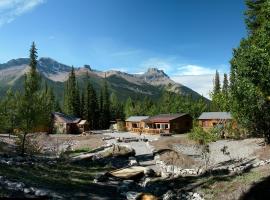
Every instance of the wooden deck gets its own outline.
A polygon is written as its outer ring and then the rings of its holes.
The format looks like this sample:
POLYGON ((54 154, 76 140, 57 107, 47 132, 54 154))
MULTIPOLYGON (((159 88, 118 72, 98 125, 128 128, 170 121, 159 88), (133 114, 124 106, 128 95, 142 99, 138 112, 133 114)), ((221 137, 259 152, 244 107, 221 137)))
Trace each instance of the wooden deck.
POLYGON ((148 129, 136 128, 132 128, 131 131, 132 132, 140 134, 144 133, 145 134, 154 135, 159 134, 164 130, 158 129, 148 129))

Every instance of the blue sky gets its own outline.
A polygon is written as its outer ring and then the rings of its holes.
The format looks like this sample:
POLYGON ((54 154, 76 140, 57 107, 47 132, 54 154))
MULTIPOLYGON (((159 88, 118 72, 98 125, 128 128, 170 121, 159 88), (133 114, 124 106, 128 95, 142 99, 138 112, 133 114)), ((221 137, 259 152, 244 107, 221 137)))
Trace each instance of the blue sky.
POLYGON ((232 55, 232 48, 237 47, 241 38, 246 35, 243 12, 245 8, 244 0, 134 0, 0 0, 0 64, 13 58, 28 57, 28 50, 32 41, 36 41, 40 57, 50 57, 65 64, 72 65, 78 67, 89 63, 93 69, 104 70, 114 69, 132 73, 142 73, 149 67, 155 67, 162 69, 176 81, 184 84, 207 96, 212 83, 212 75, 217 68, 220 72, 229 72, 229 61, 232 55))

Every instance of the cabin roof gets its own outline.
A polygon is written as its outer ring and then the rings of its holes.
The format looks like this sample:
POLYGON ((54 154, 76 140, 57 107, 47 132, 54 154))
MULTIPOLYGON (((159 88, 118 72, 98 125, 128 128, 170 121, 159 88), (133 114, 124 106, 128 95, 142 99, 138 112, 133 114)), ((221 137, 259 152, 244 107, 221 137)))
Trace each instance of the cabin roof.
POLYGON ((150 117, 148 116, 131 116, 125 120, 128 122, 139 122, 148 118, 150 117))
POLYGON ((187 113, 178 113, 176 114, 161 114, 154 116, 151 117, 145 120, 146 122, 150 122, 154 123, 158 122, 167 123, 172 120, 176 119, 183 116, 188 115, 187 113))
POLYGON ((71 116, 61 113, 57 112, 54 112, 53 115, 56 121, 63 123, 68 123, 66 124, 71 123, 77 123, 82 119, 71 116))
POLYGON ((79 125, 84 125, 88 123, 87 120, 81 120, 79 123, 79 125))
POLYGON ((208 120, 213 119, 232 119, 231 113, 229 112, 203 112, 199 117, 198 119, 205 120, 210 119, 208 120))

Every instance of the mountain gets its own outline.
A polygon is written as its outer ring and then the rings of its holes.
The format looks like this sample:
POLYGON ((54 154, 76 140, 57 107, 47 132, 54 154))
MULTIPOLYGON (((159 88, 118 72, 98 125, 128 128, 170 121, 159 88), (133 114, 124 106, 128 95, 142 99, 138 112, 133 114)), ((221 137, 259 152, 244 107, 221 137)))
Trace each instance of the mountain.
MULTIPOLYGON (((110 91, 115 93, 122 99, 126 99, 127 97, 140 98, 147 96, 153 99, 157 99, 160 96, 163 89, 175 92, 184 95, 192 95, 194 99, 201 97, 198 93, 183 85, 175 82, 163 71, 156 68, 150 68, 143 74, 130 74, 112 70, 104 72, 92 69, 89 65, 82 66, 84 67, 75 68, 75 72, 77 76, 79 84, 83 86, 87 78, 89 77, 95 89, 99 90, 101 87, 105 77, 109 84, 110 91)), ((29 64, 29 58, 20 58, 11 60, 6 63, 0 64, 0 94, 3 94, 9 88, 18 89, 22 89, 23 85, 24 75, 29 69, 28 62, 29 64)), ((60 63, 50 58, 39 58, 37 67, 43 78, 51 86, 53 86, 57 96, 61 99, 63 93, 64 83, 67 79, 68 75, 71 70, 71 66, 60 63)))

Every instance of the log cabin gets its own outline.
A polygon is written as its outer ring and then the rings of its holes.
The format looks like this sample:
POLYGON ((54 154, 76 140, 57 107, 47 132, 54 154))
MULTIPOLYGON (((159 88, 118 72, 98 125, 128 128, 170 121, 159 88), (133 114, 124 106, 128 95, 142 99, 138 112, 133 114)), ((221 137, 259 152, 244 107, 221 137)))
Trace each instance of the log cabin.
POLYGON ((146 122, 142 121, 146 119, 150 117, 148 116, 130 116, 130 117, 126 119, 126 129, 127 131, 140 132, 144 129, 146 124, 144 123, 146 122))
POLYGON ((227 123, 232 122, 232 118, 233 119, 230 113, 231 112, 203 112, 198 119, 200 127, 201 125, 205 130, 218 126, 222 127, 226 126, 227 123))
POLYGON ((151 134, 170 133, 176 134, 179 133, 184 133, 189 132, 192 128, 192 118, 189 114, 183 113, 179 113, 177 114, 162 114, 150 117, 144 120, 142 120, 146 123, 146 127, 144 130, 145 133, 151 134))
POLYGON ((53 125, 53 133, 66 134, 75 134, 83 132, 89 130, 88 122, 86 120, 82 120, 79 118, 73 117, 62 113, 56 112, 55 111, 52 115, 53 125))

